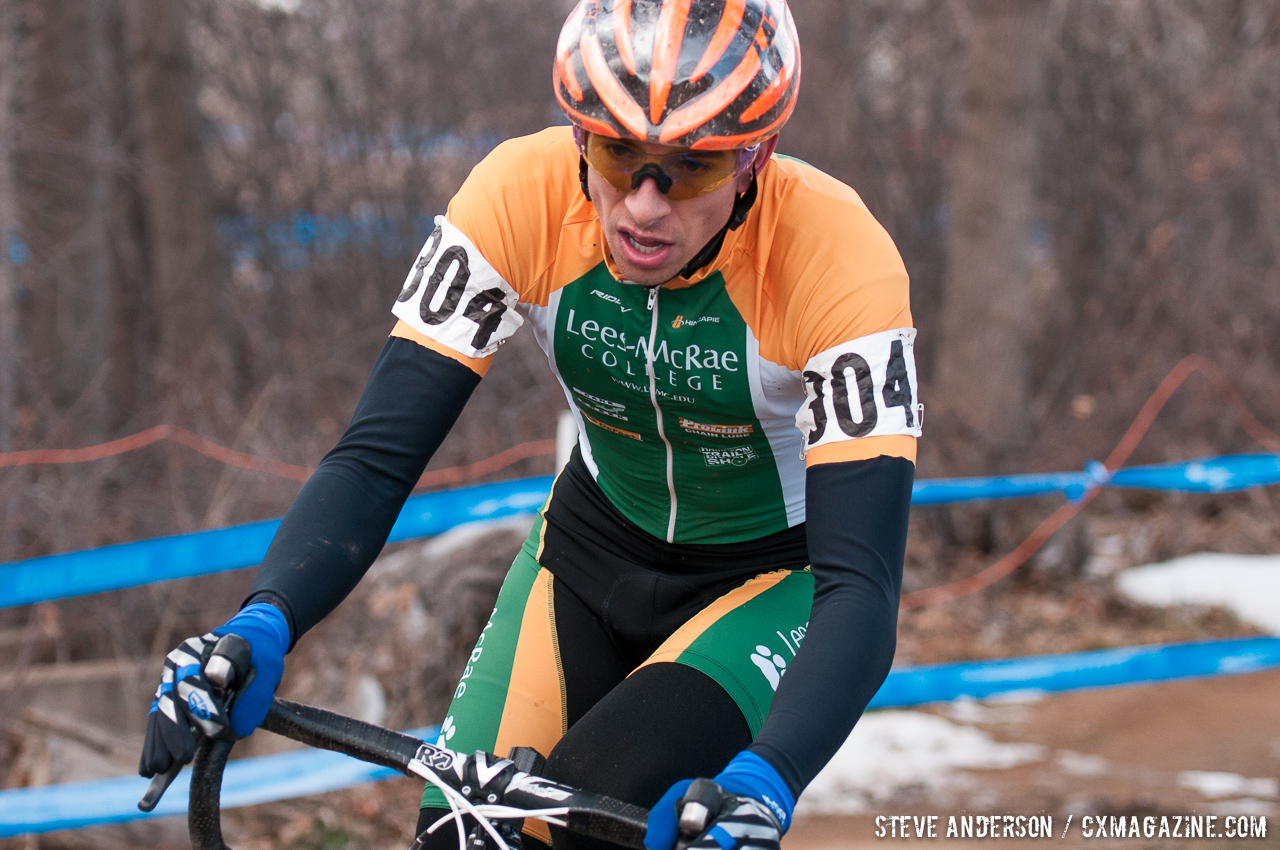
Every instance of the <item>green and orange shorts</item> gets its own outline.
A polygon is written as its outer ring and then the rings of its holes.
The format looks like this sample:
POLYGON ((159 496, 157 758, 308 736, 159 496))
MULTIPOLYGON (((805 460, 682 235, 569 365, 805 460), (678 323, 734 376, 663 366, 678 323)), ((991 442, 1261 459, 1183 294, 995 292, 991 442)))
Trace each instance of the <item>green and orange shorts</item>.
MULTIPOLYGON (((593 700, 641 666, 670 662, 698 669, 720 685, 734 700, 754 736, 762 726, 779 681, 804 638, 813 596, 813 578, 808 569, 803 526, 743 544, 684 546, 659 541, 628 522, 601 493, 576 452, 539 513, 504 581, 494 609, 467 661, 441 729, 440 744, 462 752, 482 751, 505 754, 514 746, 529 746, 546 755, 593 700)), ((428 784, 422 806, 447 806, 440 792, 428 784)))

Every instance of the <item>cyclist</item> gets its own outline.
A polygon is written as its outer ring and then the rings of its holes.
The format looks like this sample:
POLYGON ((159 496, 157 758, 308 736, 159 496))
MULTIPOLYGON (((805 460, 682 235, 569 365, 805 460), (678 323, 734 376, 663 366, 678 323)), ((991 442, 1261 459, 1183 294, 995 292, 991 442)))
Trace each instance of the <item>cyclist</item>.
MULTIPOLYGON (((150 720, 141 769, 145 776, 191 757, 190 724, 247 735, 264 717, 288 650, 353 588, 380 550, 400 508, 501 344, 525 321, 532 325, 578 421, 579 442, 534 522, 458 684, 440 739, 454 750, 499 752, 520 744, 548 754, 547 776, 652 808, 647 845, 666 850, 675 842, 679 802, 691 777, 712 777, 730 795, 699 847, 777 847, 800 793, 843 742, 891 667, 915 450, 920 429, 907 275, 895 246, 852 189, 802 162, 774 155, 778 132, 795 107, 801 52, 784 0, 582 0, 563 26, 554 63, 555 94, 571 124, 503 143, 472 171, 413 265, 392 311, 398 319, 344 436, 303 488, 270 547, 244 608, 221 629, 250 640, 256 677, 227 718, 212 704, 198 659, 214 635, 191 639, 171 654, 150 720)), ((419 820, 421 833, 444 813, 444 799, 428 786, 419 820)), ((426 846, 453 847, 459 837, 449 825, 419 840, 426 846)), ((580 846, 581 839, 556 831, 555 846, 580 846)))

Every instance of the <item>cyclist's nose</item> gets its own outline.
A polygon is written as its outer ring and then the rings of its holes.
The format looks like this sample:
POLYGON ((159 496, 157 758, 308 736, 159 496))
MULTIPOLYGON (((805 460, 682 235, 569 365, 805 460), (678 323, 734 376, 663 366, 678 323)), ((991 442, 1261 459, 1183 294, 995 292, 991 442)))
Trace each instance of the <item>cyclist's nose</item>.
POLYGON ((669 214, 671 210, 671 203, 667 196, 661 193, 654 178, 645 176, 640 182, 639 186, 625 196, 624 203, 629 213, 637 222, 644 223, 655 221, 669 214))

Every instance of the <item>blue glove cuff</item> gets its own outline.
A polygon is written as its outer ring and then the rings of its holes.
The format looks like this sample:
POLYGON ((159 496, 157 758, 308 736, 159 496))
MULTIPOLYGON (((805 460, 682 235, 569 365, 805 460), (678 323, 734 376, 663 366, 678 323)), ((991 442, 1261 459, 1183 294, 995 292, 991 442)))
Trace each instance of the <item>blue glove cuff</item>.
POLYGON ((242 738, 251 734, 265 719, 283 674, 283 659, 289 645, 290 635, 286 618, 281 611, 268 603, 261 602, 248 605, 213 633, 220 635, 236 634, 249 642, 251 649, 251 663, 255 671, 255 678, 237 699, 230 712, 231 726, 236 735, 242 738))
POLYGON ((722 772, 713 779, 725 790, 734 794, 751 797, 765 803, 778 818, 784 834, 789 827, 796 802, 789 788, 777 772, 766 760, 749 751, 742 751, 732 759, 722 772))
POLYGON ((247 606, 230 619, 221 627, 214 631, 218 634, 232 633, 245 637, 253 645, 253 638, 264 637, 272 641, 272 649, 277 649, 280 656, 284 655, 289 645, 290 637, 288 624, 284 614, 277 607, 265 602, 258 602, 247 606))

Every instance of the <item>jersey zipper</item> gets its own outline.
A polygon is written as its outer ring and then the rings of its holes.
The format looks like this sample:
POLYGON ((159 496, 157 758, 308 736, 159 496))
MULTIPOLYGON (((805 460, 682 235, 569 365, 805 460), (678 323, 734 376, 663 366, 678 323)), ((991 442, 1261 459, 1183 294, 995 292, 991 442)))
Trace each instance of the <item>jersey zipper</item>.
POLYGON ((658 322, 657 298, 660 287, 656 286, 649 289, 648 308, 651 313, 651 328, 649 342, 646 353, 646 368, 649 379, 650 398, 655 412, 657 431, 665 446, 666 454, 666 479, 669 493, 670 505, 669 519, 666 537, 667 543, 673 543, 677 509, 677 498, 674 484, 673 461, 673 448, 664 431, 662 412, 658 402, 656 387, 656 368, 654 360, 658 322))

